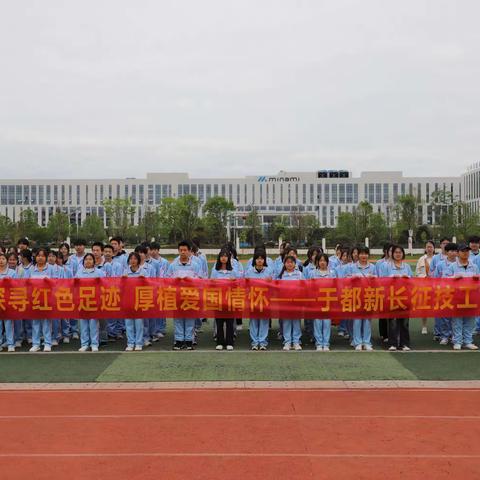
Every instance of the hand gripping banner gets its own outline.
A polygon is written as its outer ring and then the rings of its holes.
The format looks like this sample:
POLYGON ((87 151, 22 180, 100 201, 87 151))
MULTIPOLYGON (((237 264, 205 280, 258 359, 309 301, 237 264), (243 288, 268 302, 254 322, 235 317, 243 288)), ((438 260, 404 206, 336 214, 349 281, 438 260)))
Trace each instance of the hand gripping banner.
POLYGON ((0 319, 91 318, 99 319, 130 318, 269 318, 323 319, 450 317, 480 316, 480 281, 476 278, 431 279, 427 278, 369 278, 323 279, 290 281, 241 279, 235 280, 172 279, 150 278, 96 278, 92 279, 4 279, 0 281, 0 319))

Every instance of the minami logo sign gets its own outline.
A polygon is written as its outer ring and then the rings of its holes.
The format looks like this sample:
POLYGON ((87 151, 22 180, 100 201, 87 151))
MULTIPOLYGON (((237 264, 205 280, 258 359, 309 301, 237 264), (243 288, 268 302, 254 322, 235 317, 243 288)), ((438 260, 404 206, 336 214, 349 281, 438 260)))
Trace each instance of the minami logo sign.
POLYGON ((259 176, 258 178, 258 182, 260 183, 273 182, 286 182, 284 183, 300 182, 300 177, 294 176, 289 177, 285 176, 280 177, 274 176, 259 176))

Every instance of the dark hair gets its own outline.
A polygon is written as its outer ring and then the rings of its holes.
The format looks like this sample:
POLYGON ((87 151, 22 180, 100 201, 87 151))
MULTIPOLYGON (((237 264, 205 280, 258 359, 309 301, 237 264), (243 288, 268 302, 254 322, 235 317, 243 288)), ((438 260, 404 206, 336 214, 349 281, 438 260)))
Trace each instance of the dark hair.
POLYGON ((296 266, 296 259, 294 256, 288 255, 284 258, 283 265, 283 266, 279 276, 279 278, 282 278, 284 273, 286 270, 285 263, 289 260, 293 262, 296 266))
POLYGON ((35 252, 35 261, 40 253, 43 253, 46 259, 48 258, 49 251, 48 249, 44 247, 39 247, 35 252))
POLYGON ((77 238, 72 242, 74 246, 86 246, 87 244, 87 242, 82 238, 77 238))
POLYGON ((110 239, 110 242, 114 241, 120 244, 120 243, 124 243, 124 241, 122 237, 120 236, 115 236, 110 239))
POLYGON ((198 250, 201 246, 201 243, 199 238, 198 237, 194 237, 193 239, 192 237, 192 243, 198 247, 198 250))
POLYGON ((316 258, 319 254, 323 253, 323 249, 321 247, 317 246, 311 246, 307 251, 307 258, 305 262, 303 264, 304 267, 308 266, 312 261, 313 254, 316 252, 316 258))
POLYGON ((357 251, 357 254, 359 254, 360 246, 355 245, 350 248, 349 253, 350 256, 353 260, 353 255, 354 251, 357 251))
POLYGON ((237 260, 238 258, 237 250, 236 249, 233 243, 234 242, 229 241, 225 246, 230 252, 233 259, 237 260))
POLYGON ((7 255, 7 260, 11 258, 10 257, 14 256, 18 265, 18 254, 14 252, 11 252, 5 255, 7 255))
POLYGON ((287 241, 285 242, 283 242, 283 251, 281 255, 280 256, 282 260, 282 264, 284 260, 286 255, 287 250, 291 247, 291 243, 287 241))
POLYGON ((138 252, 135 251, 130 253, 127 260, 127 264, 130 264, 130 260, 132 257, 137 259, 137 262, 139 266, 141 263, 141 258, 138 252))
POLYGON ((103 242, 95 242, 92 244, 92 248, 98 246, 103 252, 104 246, 103 242))
POLYGON ((394 254, 395 250, 400 250, 402 253, 402 260, 405 259, 405 251, 403 247, 399 245, 395 245, 395 244, 391 246, 392 250, 392 258, 393 256, 393 252, 394 254))
POLYGON ((62 255, 58 253, 60 252, 58 252, 53 250, 49 250, 48 255, 52 255, 56 258, 57 258, 62 255))
POLYGON ((26 250, 21 251, 19 255, 19 256, 24 258, 30 262, 28 263, 31 263, 33 258, 32 251, 28 249, 24 249, 26 250))
POLYGON ((315 266, 318 270, 319 266, 320 260, 323 259, 326 261, 328 267, 329 263, 329 256, 325 253, 322 252, 322 253, 315 258, 315 266))
POLYGON ((233 268, 231 262, 231 254, 229 250, 225 248, 223 248, 219 251, 216 262, 215 267, 216 270, 220 270, 222 265, 219 259, 223 256, 227 256, 228 260, 227 259, 226 269, 229 270, 233 270, 233 268))
POLYGON ((107 249, 107 248, 112 250, 113 252, 113 247, 109 244, 105 244, 103 248, 103 250, 107 249))
POLYGON ((445 246, 445 250, 446 252, 453 251, 458 251, 458 245, 456 243, 450 242, 445 246))
POLYGON ((290 245, 286 250, 287 254, 292 251, 298 256, 298 252, 296 248, 295 247, 290 245))
POLYGON ((364 253, 365 254, 370 255, 370 249, 366 246, 362 246, 358 247, 353 247, 356 248, 357 248, 358 254, 364 253))
POLYGON ((445 241, 451 242, 450 238, 449 238, 445 236, 440 238, 440 243, 444 242, 445 241))
POLYGON ((476 235, 474 235, 470 237, 468 241, 470 243, 480 243, 480 237, 476 235))
MULTIPOLYGON (((432 245, 434 248, 435 250, 435 242, 432 240, 428 240, 427 239, 426 244, 432 244, 432 245)), ((424 251, 425 255, 427 253, 426 250, 424 251)))
POLYGON ((347 255, 347 259, 349 257, 350 253, 350 249, 347 247, 341 247, 340 252, 341 252, 340 254, 340 258, 339 256, 340 260, 346 252, 347 255))
POLYGON ((160 250, 160 244, 157 242, 151 242, 150 245, 150 249, 153 250, 160 250))
POLYGON ((149 254, 148 253, 148 250, 146 246, 142 245, 139 245, 135 247, 134 252, 139 253, 139 254, 142 253, 145 255, 149 254))
POLYGON ((30 243, 28 239, 24 237, 24 238, 19 239, 17 243, 17 246, 22 244, 27 246, 28 248, 30 245, 30 243))
POLYGON ((187 240, 183 240, 179 242, 177 246, 178 249, 183 246, 188 247, 186 248, 190 251, 192 250, 192 246, 190 242, 187 240))
POLYGON ((70 245, 66 242, 64 242, 59 245, 59 249, 63 248, 61 247, 65 247, 69 250, 67 251, 70 251, 70 245))
POLYGON ((8 264, 8 258, 6 254, 2 252, 0 252, 0 257, 4 257, 8 264))
POLYGON ((95 266, 95 258, 93 254, 92 253, 89 253, 85 254, 85 255, 82 260, 82 265, 85 265, 85 259, 89 257, 93 260, 95 266))
POLYGON ((263 258, 264 260, 264 267, 267 267, 267 256, 265 251, 259 251, 261 250, 254 252, 253 258, 252 261, 252 266, 255 267, 256 265, 256 259, 259 258, 263 258))

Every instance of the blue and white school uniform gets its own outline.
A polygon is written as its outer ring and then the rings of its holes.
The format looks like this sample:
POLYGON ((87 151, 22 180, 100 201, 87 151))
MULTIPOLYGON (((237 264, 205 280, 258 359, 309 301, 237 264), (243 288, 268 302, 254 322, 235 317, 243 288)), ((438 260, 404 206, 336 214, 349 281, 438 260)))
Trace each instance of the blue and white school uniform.
MULTIPOLYGON (((270 319, 257 319, 251 318, 249 322, 249 330, 251 341, 251 346, 258 348, 268 346, 268 336, 270 319)), ((267 267, 265 267, 259 271, 254 267, 245 271, 245 278, 260 279, 272 279, 272 271, 267 267)))
MULTIPOLYGON (((165 278, 167 274, 169 266, 168 260, 162 257, 158 257, 160 258, 155 259, 157 267, 157 278, 165 278)), ((167 319, 163 318, 156 319, 155 334, 157 338, 166 335, 166 320, 167 319)))
MULTIPOLYGON (((34 319, 32 322, 32 343, 33 347, 40 347, 41 339, 43 335, 44 343, 44 348, 46 347, 50 350, 52 343, 52 320, 48 319, 34 319)), ((54 278, 55 273, 51 266, 47 264, 41 271, 36 264, 30 271, 29 278, 33 279, 54 278)))
MULTIPOLYGON (((371 337, 371 319, 353 319, 353 346, 356 347, 360 345, 368 348, 372 346, 371 337)), ((365 265, 361 265, 359 262, 355 262, 350 266, 348 274, 349 277, 376 277, 376 269, 375 265, 369 262, 365 265)))
MULTIPOLYGON (((317 348, 322 350, 326 348, 328 349, 330 345, 331 331, 331 319, 315 319, 313 325, 313 330, 315 342, 317 348)), ((309 271, 309 279, 316 279, 337 278, 337 275, 335 271, 330 269, 322 270, 316 268, 309 271)))
MULTIPOLYGON (((294 346, 301 345, 301 319, 282 319, 282 330, 284 342, 284 346, 290 346, 292 343, 294 346)), ((298 269, 294 269, 292 272, 284 271, 282 276, 278 279, 285 281, 290 281, 303 280, 304 278, 303 273, 298 269)))
MULTIPOLYGON (((107 336, 114 338, 118 337, 122 339, 122 335, 125 330, 125 323, 124 319, 117 318, 113 319, 107 319, 107 336)), ((125 268, 122 265, 121 261, 114 262, 112 258, 112 261, 106 261, 102 264, 102 268, 107 278, 121 277, 125 268)))
MULTIPOLYGON (((452 336, 452 319, 448 317, 436 317, 434 320, 434 337, 440 337, 440 342, 443 344, 447 344, 449 340, 452 336)), ((455 259, 452 263, 446 257, 444 260, 438 261, 434 270, 430 275, 435 278, 441 278, 445 276, 445 272, 454 264, 457 263, 455 259)))
MULTIPOLYGON (((334 261, 332 266, 329 259, 329 269, 333 270, 338 278, 347 278, 348 274, 351 264, 350 262, 346 263, 341 263, 337 256, 332 256, 338 260, 336 263, 334 261)), ((344 319, 339 322, 338 327, 338 331, 341 336, 350 337, 351 341, 351 344, 353 344, 353 338, 352 340, 353 332, 353 324, 352 320, 348 319, 344 319)))
MULTIPOLYGON (((63 336, 62 323, 62 319, 52 319, 52 343, 58 346, 58 342, 63 336)), ((65 272, 63 267, 56 264, 48 264, 51 266, 53 273, 53 278, 58 279, 64 278, 65 272)))
MULTIPOLYGON (((473 345, 473 337, 476 321, 476 317, 454 317, 451 319, 452 333, 452 341, 455 346, 469 346, 473 345)), ((450 264, 443 272, 443 277, 452 278, 462 278, 475 276, 479 276, 479 269, 470 259, 466 265, 462 265, 458 260, 455 262, 450 264)))
MULTIPOLYGON (((80 319, 80 335, 81 347, 87 348, 98 349, 99 345, 99 319, 80 319)), ((101 269, 95 267, 88 269, 82 266, 77 271, 75 278, 101 278, 105 277, 105 272, 101 269)))
MULTIPOLYGON (((470 252, 470 260, 476 265, 480 272, 480 253, 474 254, 471 250, 470 252)), ((476 319, 476 327, 475 329, 477 334, 479 334, 480 332, 480 316, 477 316, 476 319)))
MULTIPOLYGON (((9 349, 15 348, 15 336, 14 325, 15 321, 11 320, 4 319, 0 321, 0 351, 6 343, 9 349)), ((15 270, 11 269, 7 267, 4 271, 0 271, 0 284, 3 279, 10 278, 16 278, 17 276, 15 270)), ((18 321, 19 323, 22 321, 18 321)))
MULTIPOLYGON (((21 321, 15 321, 14 323, 15 341, 21 343, 25 339, 30 345, 32 342, 32 319, 25 319, 21 321)), ((25 266, 21 264, 17 267, 16 274, 17 274, 16 278, 30 278, 31 271, 33 270, 33 265, 31 262, 29 265, 25 266)))
POLYGON ((128 268, 128 256, 126 252, 122 250, 122 252, 112 257, 113 264, 114 263, 118 264, 122 272, 128 268))
MULTIPOLYGON (((202 278, 202 272, 200 262, 193 259, 197 257, 190 257, 186 263, 182 263, 178 257, 172 261, 167 272, 167 277, 172 278, 202 278)), ((175 342, 194 342, 195 326, 195 319, 191 318, 174 318, 174 338, 175 342)))
MULTIPOLYGON (((125 319, 125 325, 127 340, 127 347, 131 348, 135 348, 139 350, 143 349, 144 341, 144 319, 140 318, 133 319, 125 319)), ((143 267, 139 267, 137 271, 133 271, 129 265, 124 271, 123 275, 130 278, 141 277, 148 277, 149 275, 147 270, 143 267)))
POLYGON ((330 269, 334 270, 341 265, 341 261, 337 255, 333 255, 329 257, 329 264, 328 264, 330 269))
MULTIPOLYGON (((145 318, 144 321, 144 345, 146 346, 150 345, 152 341, 157 341, 158 337, 156 336, 158 319, 154 318, 145 318)), ((160 275, 160 263, 158 260, 151 258, 147 258, 143 266, 148 272, 148 276, 152 278, 158 278, 160 275)))

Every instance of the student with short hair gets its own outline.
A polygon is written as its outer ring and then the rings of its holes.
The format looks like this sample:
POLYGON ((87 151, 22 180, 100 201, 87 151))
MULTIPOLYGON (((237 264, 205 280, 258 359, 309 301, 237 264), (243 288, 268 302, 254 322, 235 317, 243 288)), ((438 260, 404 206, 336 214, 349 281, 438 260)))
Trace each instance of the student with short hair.
MULTIPOLYGON (((15 352, 15 348, 16 344, 15 339, 14 325, 15 321, 4 318, 0 320, 0 350, 1 352, 6 344, 8 352, 15 352)), ((3 279, 10 278, 16 278, 16 273, 14 269, 9 268, 8 261, 7 257, 5 253, 0 253, 0 286, 3 279)))

